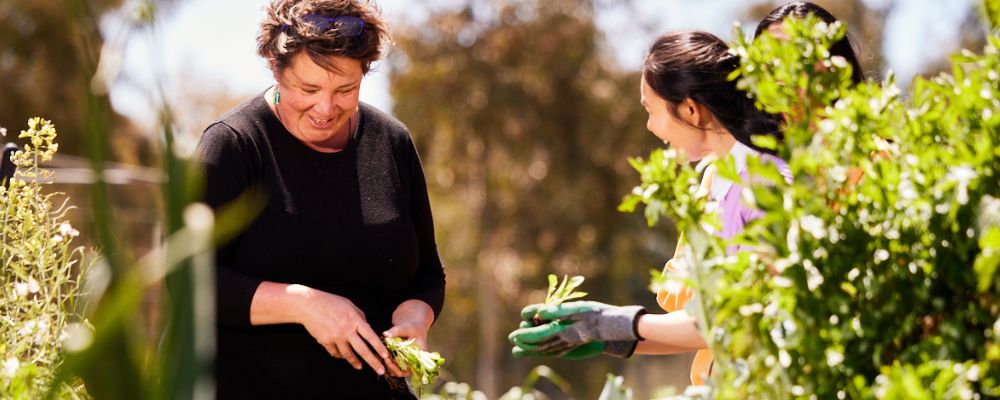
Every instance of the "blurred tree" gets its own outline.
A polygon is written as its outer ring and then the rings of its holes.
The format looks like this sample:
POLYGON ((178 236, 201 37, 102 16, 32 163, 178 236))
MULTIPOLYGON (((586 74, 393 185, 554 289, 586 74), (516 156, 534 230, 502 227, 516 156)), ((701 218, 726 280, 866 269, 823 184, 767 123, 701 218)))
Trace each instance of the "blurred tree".
POLYGON ((656 304, 647 289, 649 270, 660 268, 673 238, 673 231, 650 234, 641 219, 616 213, 616 206, 634 182, 625 159, 662 144, 644 129, 645 115, 638 103, 639 73, 624 71, 598 50, 602 38, 592 19, 598 3, 577 0, 473 2, 464 9, 435 12, 424 25, 397 28, 397 49, 388 60, 395 115, 409 125, 422 156, 435 211, 440 250, 448 269, 448 307, 431 336, 431 346, 444 352, 456 380, 472 381, 492 399, 503 389, 520 382, 532 365, 542 362, 574 371, 565 374, 581 398, 596 398, 608 370, 622 364, 610 358, 572 363, 549 360, 512 360, 505 335, 517 326, 521 306, 543 300, 547 273, 584 275, 588 279, 583 287, 591 299, 608 302, 656 304))
MULTIPOLYGON (((123 0, 95 0, 84 2, 91 17, 91 25, 77 29, 66 23, 69 12, 62 1, 6 0, 0 3, 0 76, 4 76, 0 101, 0 127, 9 127, 12 134, 3 140, 17 142, 16 133, 31 116, 42 116, 51 120, 60 131, 60 149, 63 154, 85 155, 84 127, 87 117, 86 87, 77 84, 72 78, 87 73, 81 59, 90 55, 81 54, 82 43, 97 45, 92 52, 95 56, 104 42, 98 23, 102 16, 121 9, 123 0)), ((122 115, 113 112, 109 115, 111 159, 132 164, 150 164, 155 161, 148 135, 144 135, 122 115)), ((100 96, 100 101, 108 103, 108 96, 100 96)), ((159 1, 164 5, 175 0, 159 1)))

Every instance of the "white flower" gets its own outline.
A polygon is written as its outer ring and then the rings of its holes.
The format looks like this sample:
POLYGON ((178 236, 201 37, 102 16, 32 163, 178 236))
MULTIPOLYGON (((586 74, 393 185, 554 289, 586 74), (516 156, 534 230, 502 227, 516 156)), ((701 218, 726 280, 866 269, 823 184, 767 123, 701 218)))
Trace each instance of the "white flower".
POLYGON ((809 233, 814 237, 818 239, 824 239, 827 233, 826 231, 823 220, 813 215, 807 215, 799 218, 799 224, 803 230, 809 233))
POLYGON ((848 63, 846 59, 842 56, 834 56, 830 58, 831 65, 832 64, 838 68, 844 68, 848 66, 848 63))
POLYGON ((17 371, 20 367, 19 359, 12 357, 3 362, 2 371, 2 376, 12 377, 17 371))
POLYGON ((847 178, 848 169, 846 167, 837 165, 839 166, 833 166, 828 169, 829 174, 835 182, 845 182, 847 178))
POLYGON ((51 240, 53 244, 57 244, 62 242, 64 240, 62 235, 56 234, 57 235, 53 236, 51 240))
POLYGON ((794 334, 797 330, 797 326, 794 321, 790 320, 786 320, 782 321, 782 326, 785 332, 790 335, 794 334))
POLYGON ((966 378, 970 381, 974 381, 972 382, 978 381, 980 374, 980 368, 978 364, 973 364, 966 373, 966 378))
POLYGON ((32 277, 29 277, 28 287, 28 291, 33 294, 38 292, 40 291, 40 287, 39 282, 32 277))
POLYGON ((79 231, 73 228, 67 221, 59 225, 59 231, 61 235, 71 237, 75 237, 79 235, 79 231))
POLYGON ((783 368, 787 368, 790 367, 791 363, 791 358, 788 352, 784 350, 780 350, 779 353, 779 366, 780 364, 783 368))
POLYGON ((820 134, 829 134, 833 132, 836 128, 836 123, 829 119, 824 119, 818 124, 820 134))
POLYGON ((978 176, 978 172, 966 165, 961 165, 959 166, 951 167, 947 176, 952 180, 956 181, 957 185, 956 189, 957 193, 957 200, 959 204, 964 205, 969 201, 967 189, 970 182, 978 176))
POLYGON ((739 309, 739 313, 743 316, 749 316, 753 314, 757 314, 763 312, 763 306, 759 303, 753 303, 755 304, 740 306, 739 309))
POLYGON ((708 398, 712 395, 711 387, 707 386, 696 386, 692 385, 685 388, 684 395, 685 397, 694 398, 708 398))
POLYGON ((828 349, 826 352, 827 362, 830 367, 834 367, 842 363, 844 359, 844 355, 838 351, 828 349))
POLYGON ((860 271, 856 268, 854 268, 849 271, 847 275, 847 280, 852 281, 857 278, 860 274, 860 271))
MULTIPOLYGON (((772 278, 772 283, 777 287, 785 288, 789 288, 793 286, 793 282, 788 278, 780 276, 772 278)), ((783 259, 778 261, 785 261, 783 259)), ((777 270, 777 263, 776 268, 777 270)))
POLYGON ((904 176, 900 181, 898 187, 899 192, 901 197, 905 200, 911 201, 916 199, 918 197, 918 193, 912 181, 909 178, 904 176))
POLYGON ((34 332, 36 325, 36 321, 32 320, 25 322, 24 325, 19 328, 17 332, 20 335, 29 335, 33 332, 34 332))
POLYGON ((792 224, 787 232, 786 241, 787 246, 790 253, 796 255, 793 257, 798 258, 798 246, 799 236, 800 232, 798 224, 792 224))
POLYGON ((46 319, 40 319, 37 325, 39 333, 44 335, 49 333, 50 322, 46 319))
POLYGON ((825 279, 820 272, 809 259, 803 261, 803 267, 807 274, 807 286, 810 291, 814 291, 818 289, 820 285, 822 285, 825 279))
POLYGON ((879 249, 875 251, 874 256, 876 263, 880 263, 888 259, 890 255, 890 254, 887 250, 883 249, 879 249))
POLYGON ((23 297, 27 296, 28 292, 28 285, 22 282, 18 282, 14 284, 15 292, 19 297, 23 297))
POLYGON ((778 348, 783 348, 786 344, 784 333, 780 326, 781 325, 775 325, 769 332, 772 340, 778 348))

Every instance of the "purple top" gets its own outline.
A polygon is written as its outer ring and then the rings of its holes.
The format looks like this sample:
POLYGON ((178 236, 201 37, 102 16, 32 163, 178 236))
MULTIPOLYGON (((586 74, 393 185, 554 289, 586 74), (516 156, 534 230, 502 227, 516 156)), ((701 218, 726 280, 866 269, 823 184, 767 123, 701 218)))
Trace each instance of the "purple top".
MULTIPOLYGON (((723 178, 716 176, 713 182, 711 195, 713 200, 718 202, 721 213, 721 221, 722 229, 716 235, 725 240, 729 240, 741 231, 751 221, 763 216, 763 211, 746 205, 742 200, 742 184, 731 182, 723 178)), ((775 156, 758 152, 738 142, 731 149, 729 154, 733 156, 742 182, 746 182, 749 178, 749 172, 746 166, 746 157, 751 156, 759 157, 762 161, 776 164, 781 175, 785 177, 786 181, 791 181, 791 172, 786 162, 775 156)), ((733 254, 740 250, 740 246, 727 246, 727 254, 733 254)))

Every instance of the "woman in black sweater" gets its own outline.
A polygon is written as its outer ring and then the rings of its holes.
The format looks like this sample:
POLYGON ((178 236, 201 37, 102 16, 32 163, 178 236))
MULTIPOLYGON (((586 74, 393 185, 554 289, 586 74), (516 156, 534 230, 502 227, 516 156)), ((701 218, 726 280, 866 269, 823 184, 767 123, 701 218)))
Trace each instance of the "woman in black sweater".
POLYGON ((270 64, 277 84, 222 117, 206 129, 199 146, 207 179, 206 201, 216 209, 244 195, 266 201, 263 207, 238 237, 217 250, 217 389, 219 398, 414 398, 411 392, 391 389, 386 376, 403 376, 381 341, 382 336, 412 337, 425 346, 427 332, 443 306, 445 276, 436 248, 426 185, 420 162, 406 127, 395 119, 358 100, 360 83, 372 62, 379 59, 389 34, 372 3, 358 0, 276 0, 268 7, 258 40, 258 53, 270 64))

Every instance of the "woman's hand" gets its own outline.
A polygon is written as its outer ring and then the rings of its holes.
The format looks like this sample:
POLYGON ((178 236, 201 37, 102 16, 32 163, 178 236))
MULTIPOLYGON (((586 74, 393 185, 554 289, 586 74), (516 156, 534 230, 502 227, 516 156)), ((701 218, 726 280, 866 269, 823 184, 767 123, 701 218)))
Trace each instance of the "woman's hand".
POLYGON ((364 313, 349 300, 343 297, 313 289, 303 291, 298 316, 298 321, 333 357, 345 359, 356 369, 360 370, 363 366, 359 358, 360 357, 380 375, 384 374, 388 364, 390 372, 399 370, 391 360, 390 355, 380 338, 366 321, 364 313))
MULTIPOLYGON (((433 322, 433 310, 423 301, 410 299, 400 304, 394 312, 392 316, 393 327, 383 333, 384 337, 399 337, 407 339, 414 339, 417 346, 424 350, 427 350, 427 334, 429 329, 433 322)), ((395 361, 388 361, 390 374, 397 377, 401 377, 409 375, 409 373, 401 371, 396 365, 395 361)))

